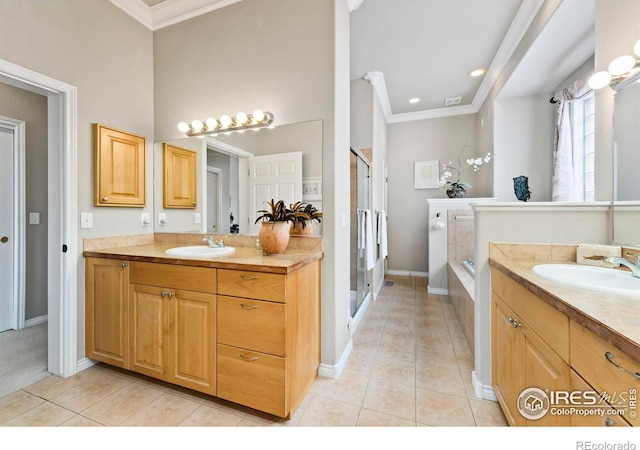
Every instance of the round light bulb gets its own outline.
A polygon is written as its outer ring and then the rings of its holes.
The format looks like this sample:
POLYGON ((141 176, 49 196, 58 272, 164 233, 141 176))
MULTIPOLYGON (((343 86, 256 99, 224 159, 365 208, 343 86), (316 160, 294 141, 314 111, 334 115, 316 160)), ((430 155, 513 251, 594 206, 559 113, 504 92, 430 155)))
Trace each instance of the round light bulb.
POLYGON ((203 127, 203 123, 199 120, 196 119, 192 121, 191 125, 194 130, 194 132, 201 132, 203 127))
POLYGON ((236 120, 239 125, 245 125, 248 120, 248 115, 243 112, 238 112, 236 115, 236 120))
POLYGON ((206 119, 206 124, 208 130, 213 130, 217 127, 218 123, 216 119, 211 117, 206 119))
POLYGON ((640 56, 640 40, 638 40, 635 44, 633 48, 634 53, 638 56, 640 56))
POLYGON ((636 60, 633 56, 625 55, 614 59, 608 66, 608 71, 614 76, 618 75, 622 75, 627 73, 636 65, 636 60))
POLYGON ((231 117, 227 115, 224 115, 220 117, 220 124, 224 127, 228 127, 230 124, 231 126, 232 121, 231 117))
POLYGON ((588 86, 595 90, 601 89, 609 84, 612 78, 610 73, 606 71, 601 71, 596 73, 595 73, 589 78, 588 82, 588 86))
POLYGON ((180 122, 178 125, 179 132, 180 131, 184 133, 188 132, 190 129, 189 124, 188 124, 185 122, 180 122))
POLYGON ((264 112, 258 109, 257 109, 253 111, 252 115, 255 121, 257 122, 261 122, 264 120, 265 116, 264 112))

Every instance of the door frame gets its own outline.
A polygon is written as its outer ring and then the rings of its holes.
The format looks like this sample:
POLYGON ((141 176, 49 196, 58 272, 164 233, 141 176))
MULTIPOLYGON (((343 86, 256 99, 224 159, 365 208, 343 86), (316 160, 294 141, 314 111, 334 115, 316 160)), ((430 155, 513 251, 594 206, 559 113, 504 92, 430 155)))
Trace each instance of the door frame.
POLYGON ((0 127, 13 131, 13 143, 12 147, 13 157, 13 169, 12 212, 13 216, 12 231, 13 235, 12 246, 13 275, 11 285, 12 316, 11 321, 13 329, 19 330, 25 328, 25 300, 26 278, 26 219, 26 184, 25 180, 26 174, 26 122, 8 117, 0 116, 0 127))
POLYGON ((78 248, 77 211, 77 88, 63 82, 4 60, 0 59, 0 81, 47 97, 48 113, 48 319, 48 371, 66 378, 76 373, 78 369, 78 355, 77 351, 78 333, 77 303, 78 291, 78 269, 80 252, 78 248))
MULTIPOLYGON (((222 216, 221 212, 222 198, 222 188, 221 179, 222 169, 212 166, 207 166, 206 169, 207 176, 206 181, 207 186, 208 184, 208 173, 214 173, 217 175, 216 180, 216 190, 217 194, 216 203, 217 207, 216 216, 217 220, 216 224, 216 233, 221 234, 220 230, 222 230, 222 216)), ((206 226, 209 228, 211 224, 208 223, 208 212, 210 200, 207 195, 204 207, 204 221, 206 222, 206 226)), ((210 233, 213 231, 209 229, 207 232, 210 233)), ((208 194, 208 188, 204 191, 208 194)))

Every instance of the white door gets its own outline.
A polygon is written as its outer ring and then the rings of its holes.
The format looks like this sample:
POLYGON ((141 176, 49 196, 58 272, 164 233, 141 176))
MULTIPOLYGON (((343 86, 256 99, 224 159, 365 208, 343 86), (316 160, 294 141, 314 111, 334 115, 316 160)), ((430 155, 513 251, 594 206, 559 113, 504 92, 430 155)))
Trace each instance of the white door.
POLYGON ((221 233, 225 232, 224 230, 220 231, 218 229, 219 214, 218 173, 208 168, 207 173, 207 232, 216 233, 220 232, 221 233))
POLYGON ((13 131, 0 128, 0 166, 0 294, 0 332, 13 328, 14 313, 14 292, 13 241, 14 237, 13 224, 13 218, 14 180, 13 176, 14 140, 13 131))
POLYGON ((257 211, 269 208, 264 202, 283 200, 287 206, 298 201, 302 201, 302 152, 287 153, 259 156, 249 158, 249 225, 251 234, 259 234, 260 224, 254 224, 258 215, 257 211))

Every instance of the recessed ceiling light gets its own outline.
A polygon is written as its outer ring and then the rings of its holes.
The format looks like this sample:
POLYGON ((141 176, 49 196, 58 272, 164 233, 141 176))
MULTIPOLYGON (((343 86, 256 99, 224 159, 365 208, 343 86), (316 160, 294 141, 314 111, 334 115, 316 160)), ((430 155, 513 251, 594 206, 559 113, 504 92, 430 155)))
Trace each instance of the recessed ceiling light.
POLYGON ((409 104, 410 103, 414 104, 419 102, 420 100, 420 98, 414 97, 409 100, 409 104))
POLYGON ((468 75, 472 77, 476 77, 484 75, 486 73, 486 69, 484 68, 479 68, 469 72, 468 75))

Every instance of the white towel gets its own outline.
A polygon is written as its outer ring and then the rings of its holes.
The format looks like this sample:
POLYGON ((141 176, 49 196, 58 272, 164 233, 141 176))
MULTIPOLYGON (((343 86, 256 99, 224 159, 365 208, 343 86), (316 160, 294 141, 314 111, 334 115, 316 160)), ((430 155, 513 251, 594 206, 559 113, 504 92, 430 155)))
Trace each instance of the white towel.
POLYGON ((382 210, 378 212, 377 220, 378 218, 377 229, 377 243, 380 247, 380 258, 384 259, 388 256, 387 239, 387 233, 386 212, 382 210))
POLYGON ((366 264, 365 266, 367 271, 372 270, 375 264, 374 245, 374 241, 372 213, 370 210, 365 210, 365 248, 366 256, 365 254, 366 264))
POLYGON ((365 229, 366 219, 365 210, 359 209, 357 210, 358 230, 358 243, 357 247, 359 251, 359 257, 363 257, 365 253, 366 246, 366 242, 365 238, 366 234, 366 227, 365 229))

